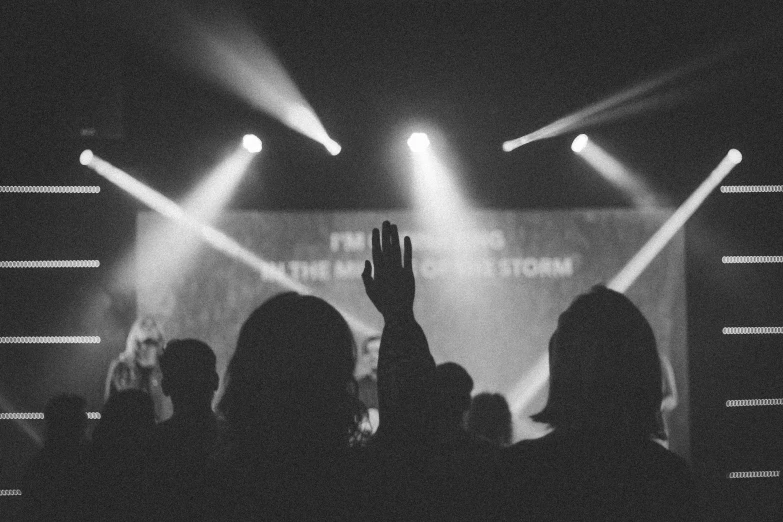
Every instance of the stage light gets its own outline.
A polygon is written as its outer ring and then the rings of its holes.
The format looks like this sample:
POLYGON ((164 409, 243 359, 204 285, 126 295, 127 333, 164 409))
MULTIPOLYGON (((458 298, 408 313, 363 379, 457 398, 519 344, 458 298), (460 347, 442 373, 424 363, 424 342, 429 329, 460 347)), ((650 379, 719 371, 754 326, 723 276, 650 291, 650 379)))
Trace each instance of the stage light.
POLYGON ((243 147, 249 152, 254 153, 259 153, 262 149, 262 142, 258 137, 253 134, 248 134, 243 137, 243 147))
POLYGON ((328 143, 331 139, 313 108, 307 101, 279 58, 259 33, 257 29, 228 4, 205 11, 191 8, 191 2, 161 2, 159 6, 152 5, 142 15, 145 25, 168 35, 160 50, 165 53, 171 53, 178 63, 191 67, 202 76, 234 93, 255 108, 264 112, 290 128, 322 144, 334 155, 336 148, 328 143))
POLYGON ((699 70, 710 66, 718 61, 731 56, 732 52, 726 52, 695 61, 688 65, 675 68, 616 93, 576 111, 521 137, 504 142, 502 150, 509 152, 523 145, 536 141, 555 137, 609 121, 613 121, 657 109, 666 108, 685 99, 674 87, 676 82, 699 70))
POLYGON ((407 141, 409 148, 414 152, 421 152, 425 150, 429 147, 430 143, 427 134, 418 132, 416 132, 411 134, 411 135, 407 141))
POLYGON ((85 166, 89 165, 92 160, 94 156, 92 151, 88 149, 85 149, 81 154, 79 158, 79 160, 80 164, 85 166))
POLYGON ((340 153, 342 149, 340 145, 335 141, 330 139, 330 140, 325 143, 325 147, 331 155, 335 156, 339 154, 341 154, 340 153))
POLYGON ((732 149, 727 153, 727 158, 735 165, 739 164, 742 160, 742 156, 741 152, 736 149, 732 149))
POLYGON ((607 181, 625 195, 627 200, 637 208, 646 208, 663 206, 661 199, 642 177, 631 170, 593 141, 589 141, 586 135, 582 134, 576 138, 572 144, 572 149, 607 181))
POLYGON ((502 149, 506 152, 510 152, 519 147, 526 144, 530 141, 526 136, 512 140, 507 141, 502 144, 502 149))
POLYGON ((576 153, 580 153, 584 149, 588 142, 588 138, 586 134, 579 134, 573 141, 571 145, 571 149, 576 153))

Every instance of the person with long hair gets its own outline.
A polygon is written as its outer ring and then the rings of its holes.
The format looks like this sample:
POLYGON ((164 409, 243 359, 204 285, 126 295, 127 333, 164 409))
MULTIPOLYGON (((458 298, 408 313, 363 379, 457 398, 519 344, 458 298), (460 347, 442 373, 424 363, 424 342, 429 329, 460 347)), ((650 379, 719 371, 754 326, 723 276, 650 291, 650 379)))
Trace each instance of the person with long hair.
POLYGON ((155 319, 149 316, 145 316, 137 319, 131 327, 126 342, 125 350, 112 361, 109 367, 105 385, 104 402, 108 401, 111 395, 118 391, 137 389, 149 394, 153 401, 156 421, 160 422, 168 418, 172 412, 171 400, 161 391, 162 376, 158 360, 163 351, 165 344, 163 334, 155 319))
POLYGON ((550 381, 547 405, 532 419, 549 425, 554 430, 542 438, 519 442, 507 451, 508 476, 512 477, 511 492, 506 496, 510 520, 701 520, 704 513, 697 492, 694 478, 684 460, 654 441, 662 437, 659 416, 662 398, 662 371, 654 335, 649 323, 635 305, 624 295, 600 285, 577 297, 561 316, 549 344, 550 381))
MULTIPOLYGON (((242 325, 236 348, 225 375, 225 388, 217 408, 227 424, 227 439, 216 458, 203 491, 202 501, 192 515, 196 518, 226 520, 357 520, 379 515, 390 516, 389 506, 399 506, 399 498, 389 498, 390 491, 375 488, 390 476, 384 464, 397 459, 413 435, 420 436, 418 427, 426 416, 423 386, 434 364, 420 329, 413 318, 413 275, 410 266, 409 243, 403 265, 397 236, 393 244, 390 223, 385 222, 382 247, 379 230, 373 231, 373 265, 368 260, 363 278, 368 296, 385 318, 379 365, 379 406, 383 422, 369 448, 365 443, 366 410, 358 397, 354 375, 355 339, 345 319, 333 306, 318 297, 289 292, 276 295, 257 307, 242 325)), ((399 480, 402 476, 398 467, 390 473, 399 480)))
POLYGON ((354 342, 352 333, 344 319, 332 306, 320 298, 290 292, 276 295, 254 310, 242 326, 236 348, 227 370, 225 390, 218 404, 218 410, 227 423, 227 439, 207 488, 214 488, 208 518, 235 520, 265 518, 285 520, 292 519, 342 518, 350 513, 348 489, 354 466, 352 446, 360 437, 359 427, 363 414, 361 404, 355 394, 353 367, 354 342))

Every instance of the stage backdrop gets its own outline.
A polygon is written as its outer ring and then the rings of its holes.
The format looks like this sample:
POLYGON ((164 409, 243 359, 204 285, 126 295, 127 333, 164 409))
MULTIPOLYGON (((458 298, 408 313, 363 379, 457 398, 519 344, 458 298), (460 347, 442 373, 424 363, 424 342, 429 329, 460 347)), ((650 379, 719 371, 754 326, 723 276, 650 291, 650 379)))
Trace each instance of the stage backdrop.
MULTIPOLYGON (((471 224, 459 230, 426 230, 412 212, 233 212, 224 214, 216 227, 248 249, 365 325, 354 329, 359 345, 372 331, 381 332, 382 320, 364 293, 360 275, 365 259, 370 259, 370 232, 386 218, 398 224, 401 233, 412 236, 417 287, 415 313, 426 333, 436 362, 454 361, 464 366, 475 380, 475 391, 503 392, 512 402, 520 382, 545 353, 558 316, 575 297, 597 283, 607 283, 670 215, 670 211, 603 210, 565 211, 477 211, 461 222, 471 224)), ((152 249, 146 240, 164 225, 164 218, 152 212, 142 212, 137 221, 138 314, 150 314, 159 319, 167 338, 195 337, 206 341, 216 352, 221 376, 234 350, 240 326, 252 310, 270 296, 288 289, 270 277, 200 242, 188 265, 162 281, 158 276, 160 265, 175 250, 164 244, 152 249)), ((677 406, 667 417, 671 449, 689 458, 687 357, 685 315, 684 241, 680 232, 626 293, 651 322, 661 355, 672 364, 677 406)), ((544 385, 515 417, 516 439, 541 435, 541 427, 526 418, 544 406, 548 389, 544 385)))

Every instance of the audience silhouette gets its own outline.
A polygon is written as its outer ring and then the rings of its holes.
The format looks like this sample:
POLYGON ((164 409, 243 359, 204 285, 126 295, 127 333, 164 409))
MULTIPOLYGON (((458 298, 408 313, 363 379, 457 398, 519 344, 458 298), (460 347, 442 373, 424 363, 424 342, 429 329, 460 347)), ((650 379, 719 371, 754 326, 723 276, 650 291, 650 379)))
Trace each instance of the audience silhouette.
POLYGON ((470 520, 485 519, 489 517, 493 506, 488 502, 496 485, 492 472, 499 456, 499 448, 465 431, 465 418, 470 405, 473 380, 465 369, 452 361, 436 365, 431 396, 431 414, 434 424, 427 463, 432 482, 435 486, 431 500, 438 518, 452 520, 470 520))
POLYGON ((446 362, 436 366, 434 377, 434 384, 432 396, 433 408, 432 415, 437 421, 438 434, 445 438, 450 438, 464 434, 464 424, 465 416, 470 406, 472 389, 474 384, 472 379, 465 368, 455 362, 446 362))
POLYGON ((252 518, 291 520, 340 519, 351 518, 356 502, 352 497, 351 489, 356 478, 355 452, 353 448, 362 437, 359 427, 365 411, 355 394, 353 334, 340 313, 320 298, 292 293, 278 294, 258 307, 243 324, 235 352, 227 369, 225 390, 218 407, 227 422, 227 441, 217 460, 210 480, 217 484, 204 511, 210 519, 242 520, 252 518))
POLYGON ((216 450, 220 436, 220 425, 212 407, 212 402, 220 381, 216 369, 216 357, 209 345, 194 339, 176 339, 168 342, 160 360, 163 393, 171 398, 174 410, 171 418, 157 425, 153 436, 152 471, 155 483, 154 490, 158 498, 156 505, 156 518, 172 519, 182 515, 199 495, 199 488, 203 487, 204 473, 210 458, 216 450))
POLYGON ((155 415, 153 402, 149 394, 137 389, 129 389, 113 393, 102 409, 100 421, 93 432, 90 465, 84 492, 87 508, 82 519, 97 520, 137 520, 150 516, 154 491, 150 482, 149 465, 153 449, 152 436, 155 425, 155 415))
POLYGON ((510 409, 508 403, 503 395, 496 393, 486 393, 480 393, 473 397, 468 411, 466 425, 467 431, 500 447, 506 447, 511 443, 513 427, 510 409))
POLYGON ((63 394, 56 396, 49 400, 44 410, 45 426, 45 442, 43 448, 30 463, 20 485, 22 492, 21 512, 17 520, 71 520, 83 510, 81 499, 84 479, 87 470, 88 442, 86 435, 87 421, 84 398, 75 395, 63 394))
POLYGON ((372 233, 372 261, 366 261, 362 277, 367 295, 384 320, 377 361, 377 405, 381 422, 374 435, 368 427, 368 414, 355 377, 355 340, 347 322, 333 306, 318 297, 289 292, 273 296, 255 309, 241 327, 216 412, 211 407, 219 382, 214 351, 198 339, 171 340, 160 354, 155 343, 163 340, 154 324, 139 325, 125 354, 115 361, 107 381, 108 398, 90 444, 85 435, 85 402, 77 396, 55 396, 46 407, 46 445, 32 463, 23 483, 25 495, 19 520, 430 520, 662 521, 709 520, 720 518, 702 502, 698 483, 683 460, 653 441, 662 438, 660 416, 662 397, 661 363, 650 324, 628 298, 601 285, 576 298, 560 318, 549 344, 550 378, 548 404, 532 418, 553 428, 545 437, 511 445, 511 417, 507 401, 499 394, 479 394, 471 401, 473 380, 465 369, 452 361, 436 366, 423 331, 414 316, 415 283, 410 238, 400 243, 397 227, 387 221, 372 233), (156 403, 149 386, 160 371, 160 392, 172 399, 174 415, 156 426, 156 403))
POLYGON ((695 482, 684 461, 652 440, 659 436, 658 413, 662 399, 661 368, 653 332, 646 319, 626 296, 602 286, 595 286, 589 293, 578 296, 560 318, 549 345, 550 378, 548 403, 533 419, 550 425, 555 430, 542 438, 518 443, 509 449, 505 458, 506 472, 511 478, 506 504, 510 518, 521 520, 699 520, 701 516, 695 482))

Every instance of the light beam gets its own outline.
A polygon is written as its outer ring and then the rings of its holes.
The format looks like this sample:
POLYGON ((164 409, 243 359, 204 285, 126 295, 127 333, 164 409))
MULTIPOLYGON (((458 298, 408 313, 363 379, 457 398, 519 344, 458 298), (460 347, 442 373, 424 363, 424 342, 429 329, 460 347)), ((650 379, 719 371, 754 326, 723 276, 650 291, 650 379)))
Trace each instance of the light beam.
POLYGON ((571 148, 607 181, 620 191, 637 208, 647 208, 663 205, 653 189, 645 182, 643 178, 629 169, 618 160, 593 141, 588 139, 586 135, 581 134, 573 141, 571 148))
MULTIPOLYGON (((647 267, 711 193, 741 160, 742 156, 736 149, 732 149, 701 184, 628 262, 618 274, 606 286, 618 292, 625 293, 647 267)), ((512 416, 517 417, 548 382, 549 374, 548 353, 544 353, 527 373, 513 388, 509 394, 512 416)))
POLYGON ((722 181, 741 160, 742 156, 736 149, 731 149, 719 164, 701 184, 657 231, 625 266, 608 284, 608 288, 624 293, 635 281, 678 231, 684 226, 687 221, 709 195, 722 181))
MULTIPOLYGON (((94 154, 87 166, 134 197, 162 215, 176 221, 183 227, 197 235, 208 244, 220 252, 260 273, 264 279, 272 281, 287 289, 306 295, 314 294, 311 289, 291 278, 275 265, 261 258, 218 229, 206 224, 183 210, 179 205, 135 179, 125 172, 94 154)), ((377 329, 367 325, 352 315, 337 308, 346 320, 360 335, 369 336, 377 333, 377 329)))
POLYGON ((142 16, 140 31, 151 31, 150 42, 172 57, 177 63, 192 69, 205 78, 228 90, 255 108, 276 119, 290 128, 320 143, 333 155, 339 154, 338 145, 329 135, 312 107, 307 101, 275 52, 258 34, 258 30, 231 11, 231 5, 211 6, 209 10, 198 12, 198 8, 184 2, 144 3, 146 11, 137 9, 131 16, 142 16))
POLYGON ((694 61, 689 64, 672 69, 647 80, 641 82, 556 120, 535 131, 515 139, 504 142, 501 149, 510 152, 521 146, 543 139, 553 138, 591 125, 624 118, 651 110, 670 106, 684 99, 684 95, 673 88, 674 84, 692 73, 708 67, 733 54, 732 50, 694 61))

